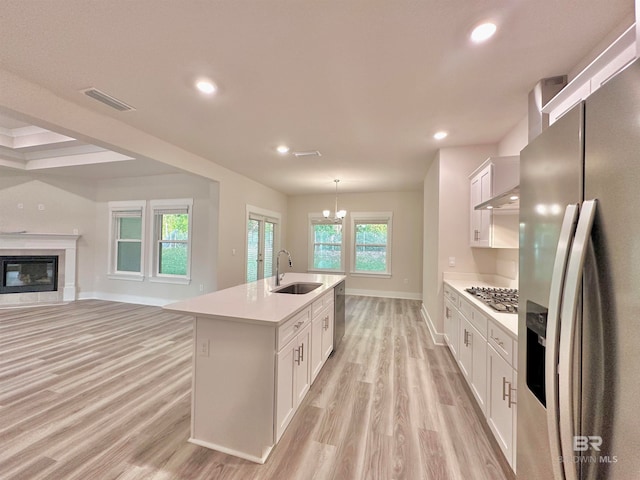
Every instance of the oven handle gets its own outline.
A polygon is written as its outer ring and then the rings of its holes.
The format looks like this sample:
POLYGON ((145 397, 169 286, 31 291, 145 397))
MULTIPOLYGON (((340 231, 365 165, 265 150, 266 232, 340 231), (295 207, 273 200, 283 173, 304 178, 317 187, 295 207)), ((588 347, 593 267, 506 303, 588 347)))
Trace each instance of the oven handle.
POLYGON ((560 460, 562 453, 560 443, 558 397, 558 351, 560 335, 559 322, 562 294, 564 288, 567 264, 570 250, 575 232, 578 213, 578 204, 570 204, 566 208, 560 232, 553 269, 550 290, 546 337, 545 370, 545 383, 547 410, 547 419, 549 440, 554 478, 563 480, 564 476, 563 466, 560 460))
MULTIPOLYGON (((562 414, 560 418, 560 440, 564 455, 572 458, 576 455, 573 449, 573 439, 576 434, 574 422, 574 367, 573 363, 575 338, 578 319, 578 307, 585 260, 590 238, 598 200, 589 200, 583 202, 569 259, 562 301, 560 320, 561 324, 558 375, 559 409, 562 414)), ((566 480, 578 480, 576 461, 563 462, 566 480)))

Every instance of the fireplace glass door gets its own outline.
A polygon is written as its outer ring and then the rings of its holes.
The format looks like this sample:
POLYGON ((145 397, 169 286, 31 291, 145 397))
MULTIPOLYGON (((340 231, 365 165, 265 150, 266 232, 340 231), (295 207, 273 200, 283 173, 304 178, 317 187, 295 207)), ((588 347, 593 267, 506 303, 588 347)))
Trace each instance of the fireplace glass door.
POLYGON ((2 283, 0 286, 0 293, 20 293, 50 291, 57 291, 58 256, 5 256, 0 258, 0 265, 2 269, 2 283))

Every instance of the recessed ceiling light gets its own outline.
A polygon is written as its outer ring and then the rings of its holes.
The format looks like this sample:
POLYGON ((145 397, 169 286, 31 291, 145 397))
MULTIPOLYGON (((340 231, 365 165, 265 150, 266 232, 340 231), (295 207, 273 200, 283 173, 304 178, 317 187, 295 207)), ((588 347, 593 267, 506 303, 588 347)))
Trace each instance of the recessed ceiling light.
POLYGON ((201 80, 196 83, 196 88, 201 92, 209 95, 214 93, 217 89, 215 85, 211 82, 207 80, 201 80))
POLYGON ((444 131, 440 131, 436 133, 435 133, 433 137, 433 138, 437 140, 441 140, 447 137, 448 135, 448 133, 444 131))
POLYGON ((284 154, 288 153, 290 149, 288 146, 284 145, 279 145, 276 149, 280 154, 284 154))
POLYGON ((484 23, 476 27, 472 32, 470 38, 475 43, 480 43, 485 41, 492 37, 495 33, 497 29, 496 25, 492 23, 488 22, 489 23, 484 23))

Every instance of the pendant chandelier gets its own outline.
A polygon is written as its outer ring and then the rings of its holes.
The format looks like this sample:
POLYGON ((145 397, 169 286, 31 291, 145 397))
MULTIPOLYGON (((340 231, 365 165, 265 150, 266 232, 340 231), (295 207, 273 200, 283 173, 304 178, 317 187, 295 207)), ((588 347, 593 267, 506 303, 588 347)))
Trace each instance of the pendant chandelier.
POLYGON ((336 186, 335 203, 334 217, 331 217, 331 210, 323 210, 323 215, 326 220, 331 220, 335 223, 342 223, 342 221, 345 217, 347 212, 343 209, 344 210, 338 210, 338 184, 340 180, 336 179, 334 181, 336 186))

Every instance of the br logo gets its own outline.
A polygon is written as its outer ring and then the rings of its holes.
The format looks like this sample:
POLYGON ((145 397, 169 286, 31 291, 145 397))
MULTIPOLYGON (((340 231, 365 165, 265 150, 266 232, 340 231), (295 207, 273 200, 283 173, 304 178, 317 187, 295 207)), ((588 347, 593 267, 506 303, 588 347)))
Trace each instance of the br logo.
POLYGON ((602 438, 599 436, 573 436, 573 450, 576 451, 583 452, 589 450, 590 448, 596 451, 600 451, 600 447, 602 444, 602 438))

